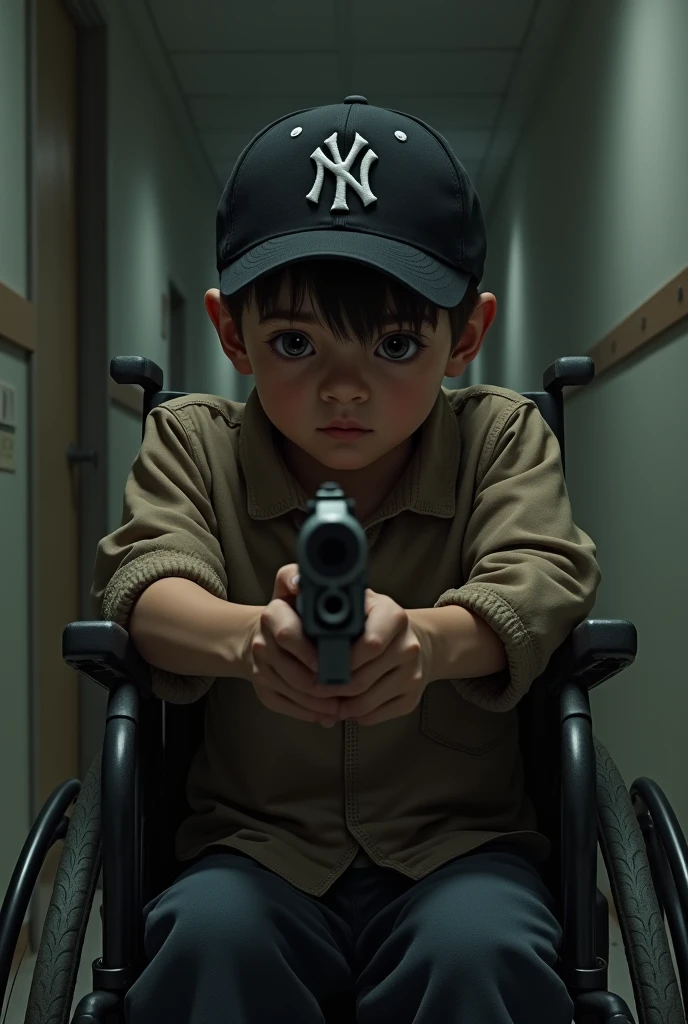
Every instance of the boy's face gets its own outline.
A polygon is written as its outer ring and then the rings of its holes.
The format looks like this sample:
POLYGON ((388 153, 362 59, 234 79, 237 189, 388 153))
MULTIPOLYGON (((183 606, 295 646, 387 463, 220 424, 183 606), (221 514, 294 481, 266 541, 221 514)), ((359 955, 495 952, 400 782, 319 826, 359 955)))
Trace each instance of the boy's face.
POLYGON ((253 301, 245 307, 240 327, 242 339, 222 305, 216 288, 207 293, 205 303, 225 351, 239 373, 254 375, 257 392, 266 415, 285 438, 318 464, 342 472, 363 470, 406 443, 427 417, 435 403, 444 377, 458 377, 476 355, 496 312, 496 299, 484 292, 459 343, 451 350, 449 316, 441 309, 436 329, 426 322, 415 336, 411 327, 392 322, 364 348, 357 339, 341 340, 319 322, 309 296, 290 318, 288 286, 284 283, 276 316, 263 322, 253 301), (322 431, 335 419, 354 419, 368 429, 363 435, 333 437, 322 431))

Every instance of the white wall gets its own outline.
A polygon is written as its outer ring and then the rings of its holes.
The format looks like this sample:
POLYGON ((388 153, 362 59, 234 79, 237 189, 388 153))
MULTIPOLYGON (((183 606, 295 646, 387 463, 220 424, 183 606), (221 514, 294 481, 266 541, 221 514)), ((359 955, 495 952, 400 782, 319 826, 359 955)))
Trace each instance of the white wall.
MULTIPOLYGON (((688 6, 684 0, 576 0, 549 75, 502 190, 488 218, 488 265, 482 288, 496 293, 500 310, 471 378, 521 390, 541 389, 543 369, 558 356, 582 354, 688 264, 688 122, 684 113, 688 86, 688 6)), ((595 617, 628 618, 637 625, 640 651, 635 665, 591 694, 596 732, 615 760, 628 786, 639 775, 650 775, 663 787, 688 833, 688 789, 685 761, 685 730, 688 719, 685 630, 688 548, 686 544, 688 404, 684 395, 688 374, 687 321, 673 329, 665 342, 566 402, 568 479, 577 521, 596 539, 603 580, 595 617)))
POLYGON ((225 357, 202 304, 206 289, 218 286, 215 265, 215 213, 222 189, 208 170, 205 176, 178 130, 176 116, 120 4, 110 4, 109 25, 109 190, 110 351, 113 355, 128 352, 147 355, 167 370, 169 344, 161 337, 161 297, 171 276, 187 300, 188 390, 220 388, 220 393, 229 393, 233 386, 233 367, 225 357))
MULTIPOLYGON (((218 286, 215 264, 215 214, 222 190, 209 170, 205 170, 179 127, 180 112, 161 78, 161 69, 150 59, 142 32, 146 24, 139 19, 132 23, 127 4, 109 4, 109 355, 138 354, 154 359, 168 376, 170 342, 162 337, 161 303, 170 277, 186 299, 187 368, 185 390, 209 392, 239 398, 237 374, 224 354, 202 303, 206 289, 218 286)), ((119 524, 125 477, 141 442, 136 417, 114 406, 110 414, 110 488, 111 530, 119 524)))

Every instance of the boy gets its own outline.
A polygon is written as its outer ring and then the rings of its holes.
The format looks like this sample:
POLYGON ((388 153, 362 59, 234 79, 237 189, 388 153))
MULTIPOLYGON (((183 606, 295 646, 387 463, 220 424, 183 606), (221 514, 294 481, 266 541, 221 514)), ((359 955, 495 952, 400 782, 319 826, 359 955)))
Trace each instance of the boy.
POLYGON ((443 377, 458 377, 476 355, 497 311, 494 295, 478 293, 487 246, 479 201, 467 176, 444 140, 426 124, 353 95, 340 104, 291 113, 263 130, 240 155, 220 202, 217 221, 219 288, 204 299, 223 348, 240 374, 254 374, 255 388, 245 405, 216 396, 191 395, 154 410, 126 486, 123 524, 99 545, 92 593, 98 615, 124 625, 150 666, 157 697, 184 704, 208 693, 204 738, 187 780, 191 816, 180 829, 175 850, 184 870, 174 884, 145 907, 147 966, 126 997, 128 1021, 196 1024, 290 1022, 321 1024, 327 995, 355 987, 361 1024, 570 1024, 573 1004, 555 970, 561 933, 537 866, 549 853, 524 790, 516 706, 558 646, 592 608, 599 577, 593 543, 573 524, 557 442, 532 402, 499 387, 442 390, 443 377), (314 648, 304 639, 294 607, 296 542, 308 499, 323 481, 335 480, 353 497, 370 545, 366 632, 352 648, 350 684, 335 693, 316 683, 314 648))

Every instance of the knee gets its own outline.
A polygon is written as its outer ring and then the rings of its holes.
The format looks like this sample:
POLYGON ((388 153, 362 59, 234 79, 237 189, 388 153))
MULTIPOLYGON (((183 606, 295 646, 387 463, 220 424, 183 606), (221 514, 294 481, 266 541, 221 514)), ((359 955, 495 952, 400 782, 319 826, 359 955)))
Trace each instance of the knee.
POLYGON ((495 887, 487 878, 483 885, 480 878, 474 878, 471 886, 461 886, 451 894, 443 892, 430 912, 425 907, 419 929, 423 936, 423 945, 432 950, 433 960, 446 964, 448 970, 461 972, 471 976, 489 969, 496 971, 507 963, 513 969, 537 968, 538 964, 552 967, 556 965, 562 934, 561 927, 545 897, 534 887, 524 886, 518 889, 502 886, 495 887))
POLYGON ((526 929, 519 930, 514 924, 508 928, 491 928, 478 918, 448 920, 443 929, 432 928, 433 934, 429 937, 428 946, 433 952, 433 962, 443 964, 447 971, 459 974, 467 978, 474 978, 487 971, 497 974, 501 967, 508 965, 511 969, 518 970, 537 963, 554 966, 557 958, 556 950, 551 944, 535 941, 532 932, 526 929))
POLYGON ((263 951, 269 929, 265 912, 260 911, 266 904, 254 890, 248 878, 227 863, 215 866, 207 865, 201 870, 182 877, 153 901, 147 911, 145 923, 145 949, 147 957, 151 958, 165 945, 168 952, 174 956, 174 951, 182 952, 186 958, 195 951, 202 960, 209 960, 216 953, 226 960, 228 955, 237 956, 243 951, 251 959, 263 951))

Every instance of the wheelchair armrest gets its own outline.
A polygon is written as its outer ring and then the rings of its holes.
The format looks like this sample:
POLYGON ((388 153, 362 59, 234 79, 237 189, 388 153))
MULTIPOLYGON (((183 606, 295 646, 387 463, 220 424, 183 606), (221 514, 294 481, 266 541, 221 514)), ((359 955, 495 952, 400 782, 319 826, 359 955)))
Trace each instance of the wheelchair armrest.
POLYGON ((110 691, 123 681, 134 682, 142 696, 153 697, 149 667, 135 648, 126 630, 113 621, 85 621, 68 623, 63 632, 62 645, 63 659, 69 666, 86 675, 110 691))
POLYGON ((551 685, 558 686, 563 680, 577 679, 589 690, 597 686, 632 664, 637 652, 637 633, 634 625, 626 620, 588 619, 578 625, 555 653, 550 662, 547 672, 551 685))

